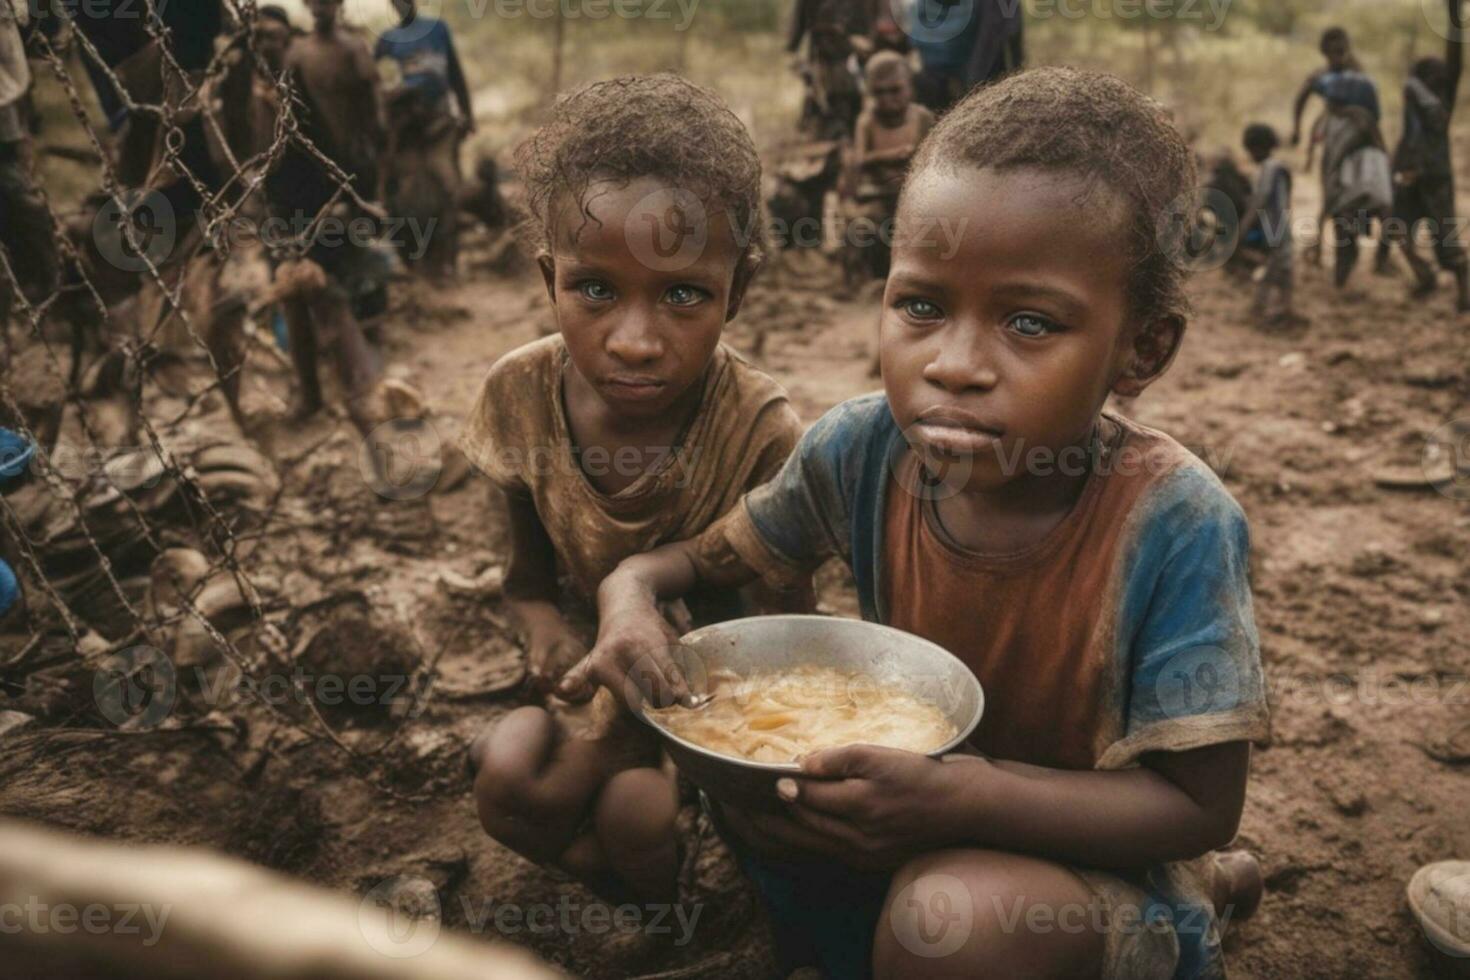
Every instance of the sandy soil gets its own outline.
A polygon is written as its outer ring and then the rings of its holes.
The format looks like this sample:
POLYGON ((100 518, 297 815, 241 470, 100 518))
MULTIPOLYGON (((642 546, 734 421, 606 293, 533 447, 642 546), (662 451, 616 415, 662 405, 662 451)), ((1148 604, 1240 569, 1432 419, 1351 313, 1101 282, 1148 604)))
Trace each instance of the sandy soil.
MULTIPOLYGON (((1196 448, 1220 473, 1252 519, 1257 612, 1274 703, 1274 738, 1257 752, 1241 839, 1262 857, 1270 890, 1256 919, 1231 926, 1225 944, 1238 976, 1426 976, 1432 964, 1401 895, 1418 863, 1470 853, 1470 643, 1470 503, 1434 492, 1379 489, 1372 476, 1383 467, 1417 467, 1426 432, 1470 412, 1470 326, 1449 316, 1447 294, 1416 310, 1403 301, 1406 280, 1358 276, 1361 298, 1337 301, 1322 271, 1304 269, 1299 294, 1310 328, 1265 334, 1248 323, 1246 288, 1223 273, 1204 274, 1194 290, 1199 313, 1172 373, 1128 411, 1196 448)), ((367 755, 361 763, 251 702, 210 711, 196 696, 175 714, 226 720, 225 730, 185 730, 119 737, 100 729, 66 732, 77 714, 42 712, 42 728, 0 738, 0 811, 125 839, 203 843, 360 895, 395 874, 427 877, 440 891, 445 923, 496 939, 494 922, 475 923, 500 905, 593 901, 588 893, 513 856, 481 836, 466 790, 463 744, 519 700, 520 660, 495 603, 455 596, 435 582, 443 567, 470 577, 499 560, 504 530, 477 476, 452 491, 403 501, 383 500, 364 484, 346 423, 328 418, 275 435, 285 489, 273 521, 249 542, 247 568, 275 584, 267 605, 288 638, 325 651, 326 666, 434 662, 440 679, 417 717, 329 716, 343 743, 367 755)), ((551 324, 538 281, 476 272, 473 248, 460 286, 400 288, 383 330, 392 371, 426 391, 440 437, 451 440, 488 365, 551 324)), ((576 973, 591 975, 759 975, 767 962, 763 923, 728 858, 690 807, 692 895, 703 904, 692 942, 641 934, 507 934, 576 973)), ((838 401, 877 386, 865 373, 876 317, 874 301, 839 301, 778 269, 756 291, 729 339, 786 384, 808 422, 838 401)), ((257 359, 247 385, 252 401, 285 396, 282 369, 257 359)), ((823 602, 851 615, 854 601, 843 571, 824 573, 823 602)), ((50 687, 65 691, 86 681, 56 667, 50 687)))

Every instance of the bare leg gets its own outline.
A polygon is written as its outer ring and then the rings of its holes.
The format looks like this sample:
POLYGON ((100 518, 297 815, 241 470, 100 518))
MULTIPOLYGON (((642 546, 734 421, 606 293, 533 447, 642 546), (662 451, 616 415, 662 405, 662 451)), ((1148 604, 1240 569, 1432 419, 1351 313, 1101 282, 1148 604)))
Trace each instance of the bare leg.
POLYGON ((675 825, 678 809, 677 787, 667 773, 648 767, 621 771, 609 781, 597 801, 595 816, 596 834, 610 868, 645 901, 671 902, 676 899, 676 881, 678 870, 678 852, 675 825))
POLYGON ((1336 288, 1341 289, 1345 287, 1357 262, 1358 256, 1357 230, 1353 222, 1346 218, 1334 219, 1335 254, 1334 280, 1336 288))
POLYGON ((487 834, 526 857, 539 863, 555 863, 568 850, 587 816, 604 777, 601 768, 589 753, 576 751, 577 746, 553 716, 542 708, 530 706, 513 710, 471 750, 477 770, 473 788, 481 823, 487 834))
POLYGON ((1429 264, 1418 252, 1412 237, 1405 237, 1401 243, 1401 249, 1408 264, 1417 282, 1411 294, 1417 298, 1422 298, 1435 290, 1436 286, 1436 276, 1434 270, 1429 264))
POLYGON ((317 344, 316 329, 307 303, 297 297, 283 301, 283 309, 288 328, 290 354, 297 376, 298 390, 294 399, 291 414, 293 419, 304 419, 320 410, 323 403, 319 377, 317 371, 317 344))
POLYGON ((490 836, 536 863, 560 866, 606 897, 625 901, 629 889, 643 901, 672 901, 677 871, 675 824, 678 803, 674 784, 664 772, 648 767, 618 768, 627 764, 627 747, 606 740, 574 738, 561 720, 539 707, 523 707, 512 712, 471 747, 471 763, 475 769, 474 794, 482 826, 490 836), (583 832, 590 815, 594 832, 583 832))
POLYGON ((1395 273, 1391 263, 1391 242, 1387 233, 1380 228, 1380 236, 1377 243, 1374 266, 1374 275, 1385 276, 1391 276, 1395 273))
POLYGON ((246 424, 240 406, 240 391, 245 360, 244 320, 247 314, 247 306, 239 296, 232 296, 216 305, 211 311, 206 333, 208 349, 220 372, 222 390, 233 418, 243 431, 246 424))
POLYGON ((332 348, 336 368, 346 401, 349 416, 363 434, 370 431, 375 421, 366 402, 378 375, 378 360, 350 309, 346 297, 339 289, 331 288, 317 295, 311 303, 312 317, 325 343, 332 348))
POLYGON ((880 980, 921 976, 929 980, 979 977, 1084 978, 1100 976, 1106 949, 1106 935, 1094 928, 1096 899, 1083 881, 1063 866, 1035 858, 986 850, 958 849, 928 853, 908 863, 895 875, 874 938, 873 974, 880 980), (1028 919, 1040 921, 1044 913, 1051 929, 1028 928, 1028 919), (959 944, 951 953, 937 955, 951 943, 959 944))

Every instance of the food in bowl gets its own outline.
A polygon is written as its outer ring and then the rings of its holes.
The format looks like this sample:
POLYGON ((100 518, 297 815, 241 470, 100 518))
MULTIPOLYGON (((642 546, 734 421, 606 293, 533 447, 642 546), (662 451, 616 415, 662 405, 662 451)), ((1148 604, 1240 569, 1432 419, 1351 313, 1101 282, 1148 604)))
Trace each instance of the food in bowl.
POLYGON ((699 708, 679 706, 648 710, 648 715, 671 734, 712 752, 758 763, 791 763, 812 752, 857 743, 872 744, 926 754, 940 747, 958 735, 956 726, 939 707, 896 684, 882 682, 861 673, 804 664, 787 670, 742 677, 727 671, 713 672, 710 679, 711 702, 699 708))

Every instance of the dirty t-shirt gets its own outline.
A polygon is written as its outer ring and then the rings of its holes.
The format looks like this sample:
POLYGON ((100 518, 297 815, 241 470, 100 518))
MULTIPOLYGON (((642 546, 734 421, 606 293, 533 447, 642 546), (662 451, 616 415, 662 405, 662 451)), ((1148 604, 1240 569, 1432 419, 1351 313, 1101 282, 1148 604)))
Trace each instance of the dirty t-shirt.
MULTIPOLYGON (((882 395, 877 393, 840 404, 812 426, 780 474, 705 533, 697 547, 711 555, 729 546, 773 585, 798 578, 829 557, 841 557, 853 571, 863 616, 920 635, 949 649, 973 671, 985 691, 985 713, 971 743, 986 755, 1055 768, 1113 770, 1135 765, 1147 752, 1184 750, 1269 736, 1268 711, 1248 580, 1249 530, 1240 508, 1207 465, 1166 435, 1124 419, 1105 415, 1099 455, 1074 510, 1036 546, 1012 555, 971 554, 950 541, 935 519, 932 502, 912 493, 917 466, 882 395)), ((1219 975, 1220 939, 1198 866, 1180 863, 1125 873, 1172 914, 1181 949, 1176 976, 1219 975)))
POLYGON ((1171 438, 1126 419, 1104 415, 1104 456, 1099 457, 1073 511, 1037 545, 1016 555, 969 554, 946 540, 931 503, 908 491, 918 467, 880 394, 841 404, 812 427, 777 478, 754 492, 708 535, 722 535, 748 563, 774 581, 801 576, 830 556, 843 557, 853 568, 865 617, 919 634, 950 650, 970 667, 988 694, 985 715, 973 743, 986 754, 1064 769, 1121 768, 1150 751, 1179 750, 1267 735, 1267 711, 1248 580, 1248 530, 1242 511, 1207 465, 1171 438))
POLYGON ((1452 175, 1449 128, 1450 116, 1442 99, 1419 79, 1410 77, 1404 88, 1402 137, 1394 161, 1396 171, 1412 171, 1423 177, 1442 178, 1452 175))
POLYGON ((562 338, 554 334, 507 354, 489 371, 460 441, 468 459, 506 493, 530 496, 554 547, 559 568, 582 599, 591 601, 601 580, 624 559, 666 543, 694 537, 778 471, 801 436, 801 425, 781 386, 721 343, 706 373, 701 403, 681 436, 657 464, 617 494, 598 491, 584 472, 618 466, 617 459, 590 450, 579 453, 570 433, 563 402, 564 376, 572 368, 562 338))
POLYGON ((390 58, 399 64, 404 88, 416 91, 425 106, 437 107, 447 98, 453 79, 460 71, 456 52, 448 27, 443 21, 419 13, 406 25, 396 25, 384 31, 379 37, 374 49, 374 60, 390 58))

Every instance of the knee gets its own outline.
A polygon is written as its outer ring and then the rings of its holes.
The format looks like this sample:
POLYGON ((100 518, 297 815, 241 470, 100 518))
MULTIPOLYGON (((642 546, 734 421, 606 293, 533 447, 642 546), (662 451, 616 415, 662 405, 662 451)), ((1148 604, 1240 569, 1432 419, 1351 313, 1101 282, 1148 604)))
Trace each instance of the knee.
POLYGON ((652 851, 667 846, 672 842, 678 807, 677 791, 673 781, 662 771, 648 767, 620 771, 610 779, 600 793, 595 810, 595 823, 600 838, 607 842, 614 842, 623 850, 636 853, 652 851))
POLYGON ((522 707, 512 712, 473 741, 469 749, 469 763, 474 779, 474 794, 482 822, 490 832, 490 822, 498 815, 523 812, 531 807, 538 775, 543 767, 554 739, 554 719, 540 707, 522 707))
MULTIPOLYGON (((876 978, 1007 976, 1090 976, 1086 961, 1100 962, 1102 939, 1094 934, 1079 937, 1075 931, 1038 928, 1038 910, 1059 918, 1058 893, 1035 877, 1035 862, 993 852, 966 851, 929 854, 911 861, 895 875, 874 938, 873 970, 876 978)), ((1086 896, 1075 896, 1083 904, 1086 896)))

